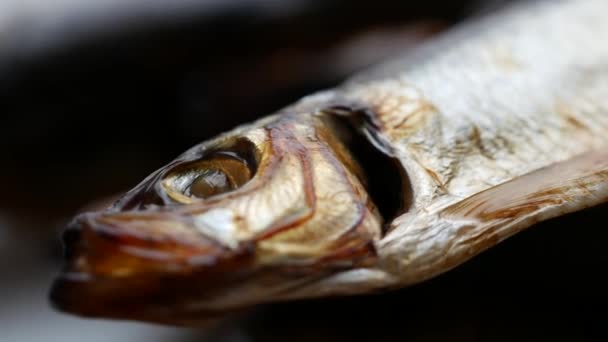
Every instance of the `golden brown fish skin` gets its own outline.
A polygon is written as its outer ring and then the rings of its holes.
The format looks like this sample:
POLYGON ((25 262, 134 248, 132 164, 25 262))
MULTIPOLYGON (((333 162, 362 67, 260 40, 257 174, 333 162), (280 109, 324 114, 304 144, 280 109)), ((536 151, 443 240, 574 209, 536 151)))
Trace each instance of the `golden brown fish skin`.
POLYGON ((382 220, 366 193, 360 167, 329 127, 325 112, 275 116, 236 130, 194 148, 149 177, 107 211, 83 214, 76 218, 65 236, 69 262, 52 290, 52 298, 57 308, 82 315, 145 320, 174 324, 192 324, 229 309, 272 297, 302 283, 345 269, 370 265, 375 262, 376 252, 373 242, 381 236, 382 220), (199 161, 223 151, 239 153, 252 164, 255 175, 238 189, 204 199, 178 193, 176 177, 199 165, 199 161))
POLYGON ((79 220, 81 236, 67 242, 75 248, 67 274, 59 280, 54 295, 59 306, 76 313, 191 325, 213 314, 265 302, 333 295, 346 295, 411 285, 449 270, 534 223, 608 201, 608 45, 599 43, 608 40, 608 2, 601 0, 559 0, 523 4, 475 24, 467 25, 420 49, 412 55, 355 78, 338 88, 306 97, 281 113, 225 134, 191 150, 143 182, 107 212, 88 216, 95 223, 79 220), (326 119, 329 114, 363 119, 360 128, 376 146, 399 160, 412 187, 412 200, 402 214, 385 223, 369 198, 363 173, 372 165, 358 165, 326 119), (233 191, 203 199, 191 197, 182 185, 194 179, 183 172, 214 151, 238 150, 235 144, 245 138, 257 165, 252 180, 233 191), (115 304, 109 313, 94 298, 104 298, 115 304), (166 251, 169 261, 150 260, 160 251, 166 251), (123 248, 134 244, 146 248, 146 254, 123 248), (128 293, 143 293, 131 303, 128 293))

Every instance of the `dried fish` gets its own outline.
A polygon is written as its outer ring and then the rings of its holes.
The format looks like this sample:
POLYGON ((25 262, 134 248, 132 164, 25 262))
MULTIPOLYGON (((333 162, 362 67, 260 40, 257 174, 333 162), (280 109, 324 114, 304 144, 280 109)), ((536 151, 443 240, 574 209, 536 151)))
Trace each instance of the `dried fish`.
POLYGON ((218 314, 260 303, 325 296, 348 295, 404 287, 443 273, 535 223, 608 201, 608 44, 608 23, 604 18, 608 5, 604 0, 560 0, 520 4, 471 24, 466 24, 411 53, 355 77, 338 88, 314 94, 277 113, 197 145, 135 187, 106 211, 83 214, 75 219, 65 235, 68 263, 52 290, 53 302, 61 309, 82 315, 132 319, 193 326, 218 314))

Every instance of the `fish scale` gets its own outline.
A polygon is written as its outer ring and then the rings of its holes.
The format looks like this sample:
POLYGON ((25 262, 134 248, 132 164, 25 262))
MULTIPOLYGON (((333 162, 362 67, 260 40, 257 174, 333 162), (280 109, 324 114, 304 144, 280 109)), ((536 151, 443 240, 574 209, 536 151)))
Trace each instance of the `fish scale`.
MULTIPOLYGON (((605 86, 607 75, 608 45, 599 43, 608 40, 608 24, 602 14, 608 7, 608 3, 600 0, 585 1, 541 1, 535 5, 517 6, 509 13, 487 18, 477 25, 465 26, 422 49, 424 53, 415 53, 410 64, 408 55, 397 62, 406 71, 394 73, 400 69, 390 62, 378 72, 356 77, 344 87, 345 96, 381 107, 376 115, 403 118, 414 114, 407 111, 382 111, 386 91, 393 98, 412 93, 412 89, 437 109, 436 120, 440 121, 441 134, 433 134, 424 126, 404 129, 401 135, 399 126, 386 133, 396 149, 416 149, 419 159, 452 185, 450 191, 462 196, 480 191, 484 187, 459 185, 460 178, 465 183, 475 180, 474 174, 482 167, 490 174, 498 167, 493 160, 500 160, 500 169, 509 172, 501 178, 491 177, 494 185, 554 162, 566 159, 590 149, 599 147, 608 142, 605 130, 592 131, 570 124, 564 115, 555 115, 557 102, 568 101, 573 114, 579 112, 574 99, 587 98, 593 103, 605 103, 606 95, 605 86), (481 132, 482 146, 493 146, 498 136, 515 150, 506 152, 504 148, 490 150, 491 157, 486 160, 474 158, 479 152, 472 148, 458 149, 469 140, 466 133, 476 126, 481 132), (590 78, 602 80, 589 87, 580 88, 579 84, 590 78), (384 81, 378 74, 386 77, 386 69, 393 70, 393 75, 384 81), (421 136, 425 145, 410 142, 421 136), (463 43, 459 40, 459 36, 474 37, 463 43), (451 167, 440 161, 449 158, 451 167), (378 88, 377 92, 369 89, 378 88)), ((599 111, 595 114, 584 117, 593 126, 607 124, 608 118, 605 111, 599 111)))

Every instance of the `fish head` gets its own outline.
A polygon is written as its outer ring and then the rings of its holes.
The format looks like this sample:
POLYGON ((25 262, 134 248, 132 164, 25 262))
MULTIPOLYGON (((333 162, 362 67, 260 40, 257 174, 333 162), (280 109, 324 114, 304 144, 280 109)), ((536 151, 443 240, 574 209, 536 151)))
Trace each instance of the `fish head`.
POLYGON ((293 297, 300 293, 310 296, 318 280, 341 271, 373 265, 376 259, 375 241, 380 237, 383 223, 381 216, 366 190, 366 181, 359 164, 336 132, 336 127, 321 113, 272 116, 249 125, 242 126, 192 148, 164 167, 153 173, 105 211, 82 213, 74 219, 64 234, 66 263, 51 292, 51 298, 56 308, 80 315, 122 319, 132 319, 172 324, 192 325, 231 310, 293 297))

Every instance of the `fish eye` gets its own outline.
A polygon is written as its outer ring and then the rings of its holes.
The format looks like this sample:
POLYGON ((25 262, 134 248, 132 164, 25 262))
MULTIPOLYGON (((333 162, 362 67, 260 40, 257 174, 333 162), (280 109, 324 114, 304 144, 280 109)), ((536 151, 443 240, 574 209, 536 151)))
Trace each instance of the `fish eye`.
POLYGON ((247 144, 238 144, 227 149, 212 152, 198 160, 180 165, 168 173, 161 183, 164 190, 173 200, 182 203, 190 203, 198 199, 205 199, 238 189, 246 183, 254 176, 257 159, 251 152, 253 143, 247 144))
POLYGON ((187 189, 185 194, 193 197, 204 198, 229 191, 234 189, 234 185, 222 170, 212 169, 203 170, 199 176, 194 179, 187 189))

